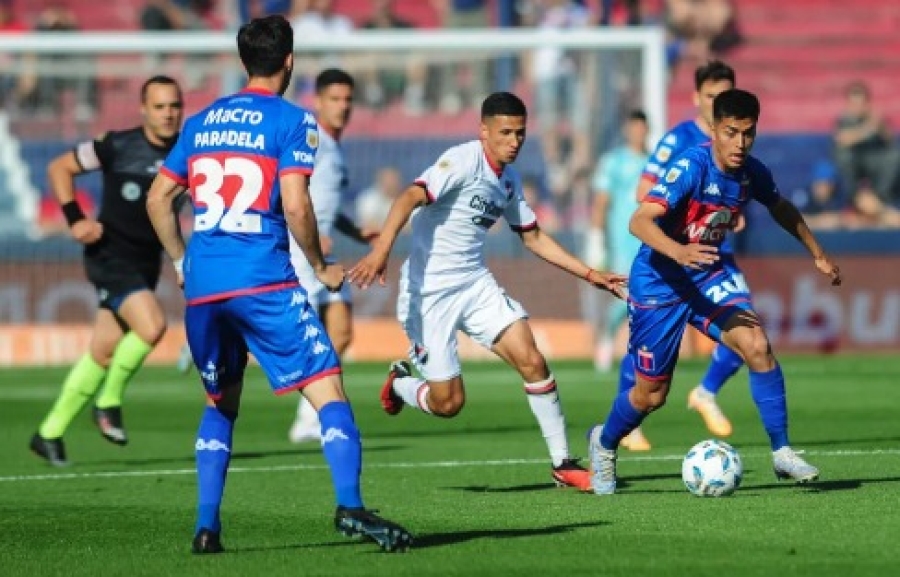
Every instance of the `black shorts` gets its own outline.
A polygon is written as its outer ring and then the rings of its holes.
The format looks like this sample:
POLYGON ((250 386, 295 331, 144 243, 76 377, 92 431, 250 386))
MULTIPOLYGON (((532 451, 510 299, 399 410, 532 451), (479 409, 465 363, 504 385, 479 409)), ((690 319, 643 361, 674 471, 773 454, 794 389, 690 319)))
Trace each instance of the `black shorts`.
POLYGON ((155 290, 159 279, 161 268, 161 259, 147 260, 133 260, 102 255, 85 255, 84 260, 85 271, 88 279, 96 288, 100 307, 116 312, 126 297, 135 292, 143 290, 155 290))

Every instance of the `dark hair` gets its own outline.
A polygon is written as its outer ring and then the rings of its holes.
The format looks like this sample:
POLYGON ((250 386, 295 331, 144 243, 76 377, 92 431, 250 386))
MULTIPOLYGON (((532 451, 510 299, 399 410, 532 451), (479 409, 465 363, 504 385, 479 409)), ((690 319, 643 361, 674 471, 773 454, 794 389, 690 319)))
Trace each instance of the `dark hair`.
POLYGON ((315 89, 316 93, 320 93, 328 87, 335 84, 348 86, 352 89, 355 85, 354 79, 350 74, 343 70, 335 68, 329 68, 320 72, 315 79, 315 89))
POLYGON ((488 96, 483 102, 481 108, 481 119, 496 116, 516 116, 527 117, 527 109, 523 101, 517 96, 509 92, 495 92, 488 96))
POLYGON ((757 122, 760 114, 760 104, 758 98, 752 93, 744 90, 736 89, 731 89, 723 92, 716 96, 713 102, 713 117, 716 122, 726 118, 743 119, 750 119, 757 122))
POLYGON ((142 85, 140 93, 142 103, 146 102, 148 90, 151 85, 161 84, 162 85, 171 85, 175 87, 179 94, 179 100, 181 97, 181 88, 176 80, 166 75, 154 75, 146 80, 142 85))
POLYGON ((736 85, 736 76, 733 68, 721 61, 717 60, 713 60, 695 70, 695 89, 699 91, 704 83, 710 81, 715 82, 725 80, 730 81, 732 85, 736 85))
POLYGON ((293 52, 293 31, 289 22, 281 15, 272 15, 261 18, 254 19, 241 27, 237 35, 238 53, 248 76, 272 77, 284 68, 286 57, 293 52))
POLYGON ((641 110, 632 110, 627 116, 626 120, 630 122, 631 121, 641 121, 645 123, 648 122, 646 114, 641 110))
POLYGON ((864 97, 868 100, 871 96, 871 93, 869 87, 865 82, 861 81, 852 81, 846 88, 845 94, 848 96, 856 96, 856 95, 864 97))

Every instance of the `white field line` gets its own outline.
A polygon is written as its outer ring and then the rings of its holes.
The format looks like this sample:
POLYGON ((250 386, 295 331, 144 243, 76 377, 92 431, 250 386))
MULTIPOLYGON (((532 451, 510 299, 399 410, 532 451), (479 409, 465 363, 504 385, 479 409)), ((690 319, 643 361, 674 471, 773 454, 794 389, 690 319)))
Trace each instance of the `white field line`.
MULTIPOLYGON (((196 471, 192 468, 175 469, 119 471, 0 476, 0 482, 66 481, 71 480, 168 476, 193 475, 196 471)), ((454 468, 545 464, 547 459, 506 459, 494 460, 366 463, 364 469, 454 468)), ((254 467, 246 467, 238 466, 229 468, 229 474, 244 473, 264 473, 327 469, 327 465, 292 464, 254 467)), ((883 456, 900 456, 900 448, 893 449, 804 451, 806 455, 825 457, 883 456)), ((626 461, 654 462, 659 461, 680 461, 684 455, 662 455, 624 456, 619 460, 626 461)), ((749 452, 750 456, 763 456, 768 453, 758 452, 749 452)))

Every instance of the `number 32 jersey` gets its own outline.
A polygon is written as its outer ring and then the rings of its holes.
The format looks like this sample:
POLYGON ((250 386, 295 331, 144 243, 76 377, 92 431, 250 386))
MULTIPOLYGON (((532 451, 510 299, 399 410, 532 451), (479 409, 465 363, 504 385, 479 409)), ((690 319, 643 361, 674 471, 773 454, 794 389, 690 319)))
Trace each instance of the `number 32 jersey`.
POLYGON ((161 168, 162 172, 189 189, 194 208, 194 227, 184 260, 185 294, 188 304, 199 304, 245 294, 264 292, 297 285, 298 281, 290 261, 288 228, 284 217, 279 177, 294 172, 308 175, 312 173, 319 136, 313 114, 269 92, 249 89, 220 99, 188 119, 177 143, 161 168))

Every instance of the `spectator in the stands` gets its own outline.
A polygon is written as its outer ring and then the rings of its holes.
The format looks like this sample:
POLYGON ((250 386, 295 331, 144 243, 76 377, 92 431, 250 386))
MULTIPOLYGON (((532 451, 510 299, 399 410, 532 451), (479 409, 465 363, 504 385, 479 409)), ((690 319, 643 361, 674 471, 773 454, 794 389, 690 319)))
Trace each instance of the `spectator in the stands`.
MULTIPOLYGON (((534 115, 538 125, 543 152, 548 172, 548 184, 554 196, 569 188, 575 174, 591 166, 591 156, 589 130, 591 97, 586 93, 594 83, 595 66, 591 64, 591 56, 583 51, 570 51, 550 46, 537 46, 528 57, 530 61, 529 76, 534 85, 534 115)), ((545 33, 563 33, 568 30, 586 28, 591 25, 592 17, 588 9, 572 0, 535 0, 529 4, 523 4, 523 23, 534 26, 545 33)))
MULTIPOLYGON (((354 28, 354 22, 345 15, 335 12, 334 7, 334 0, 293 0, 289 17, 298 46, 302 45, 302 40, 306 38, 317 39, 330 38, 351 34, 354 28)), ((314 92, 314 79, 323 68, 337 67, 355 75, 357 64, 346 57, 341 57, 335 52, 318 55, 306 55, 302 58, 295 59, 294 78, 295 94, 302 104, 309 106, 314 92)))
MULTIPOLYGON (((140 25, 143 30, 154 32, 183 32, 216 29, 220 27, 217 17, 215 0, 147 0, 140 15, 140 25)), ((183 85, 186 90, 197 90, 204 86, 210 65, 208 56, 195 56, 186 57, 183 77, 184 81, 183 85)), ((160 58, 152 58, 148 63, 149 68, 158 68, 162 62, 160 58)))
MULTIPOLYGON (((468 106, 478 109, 483 99, 492 92, 491 77, 491 61, 477 55, 468 55, 465 62, 459 61, 440 66, 438 92, 438 105, 442 112, 455 113, 468 106)), ((487 28, 491 26, 488 0, 431 0, 432 5, 437 12, 442 25, 446 30, 457 31, 487 28)))
POLYGON ((852 227, 859 221, 854 214, 853 208, 842 195, 839 189, 839 180, 836 168, 832 163, 826 160, 819 160, 813 167, 810 180, 808 186, 794 191, 791 200, 803 214, 807 223, 811 228, 825 230, 852 227))
POLYGON ((540 183, 538 179, 532 176, 524 176, 521 184, 523 196, 526 202, 535 214, 538 223, 542 230, 552 233, 559 230, 561 223, 558 211, 552 200, 545 198, 542 194, 540 183))
POLYGON ((670 39, 668 50, 669 65, 673 65, 683 58, 698 62, 706 62, 721 55, 741 42, 741 36, 738 29, 735 8, 731 0, 666 0, 665 9, 665 20, 670 39))
MULTIPOLYGON (((406 111, 413 115, 422 115, 425 111, 425 97, 426 65, 423 57, 411 52, 387 56, 376 52, 362 68, 360 75, 362 82, 362 99, 365 104, 374 108, 381 108, 396 99, 402 97, 406 111)), ((413 24, 397 15, 394 10, 394 0, 371 0, 372 12, 360 28, 367 30, 408 30, 414 28, 413 24)))
POLYGON ((871 93, 867 83, 853 82, 846 88, 844 108, 837 120, 834 135, 836 161, 845 190, 852 191, 870 189, 879 204, 895 204, 900 196, 900 152, 885 118, 873 106, 871 93))
POLYGON ((292 0, 238 0, 238 13, 241 23, 246 23, 253 19, 276 14, 287 15, 291 10, 292 0))
MULTIPOLYGON (((57 116, 63 105, 62 95, 70 90, 74 93, 75 99, 73 116, 76 121, 87 122, 94 118, 98 103, 98 92, 94 60, 89 56, 58 54, 43 54, 34 59, 36 80, 34 88, 28 95, 24 104, 30 112, 42 113, 52 116, 57 116)), ((61 2, 50 2, 38 15, 35 30, 39 32, 74 32, 79 30, 79 24, 74 13, 61 2)))
MULTIPOLYGON (((0 53, 0 107, 5 108, 9 107, 18 108, 35 88, 36 78, 33 73, 33 56, 19 57, 14 57, 8 54, 0 53)), ((0 0, 0 34, 5 35, 23 34, 28 32, 29 28, 16 14, 13 0, 0 0)))
MULTIPOLYGON (((640 25, 642 20, 641 13, 640 0, 621 0, 620 4, 624 4, 625 9, 627 14, 625 23, 629 26, 636 26, 640 25)), ((599 25, 604 26, 608 26, 612 24, 612 19, 615 9, 617 0, 601 0, 600 5, 599 25)))
POLYGON ((358 196, 355 203, 356 209, 357 223, 361 229, 374 230, 380 230, 384 223, 394 201, 404 190, 404 182, 398 169, 392 166, 386 166, 377 171, 374 183, 362 191, 358 196))
POLYGON ((147 0, 140 16, 141 28, 148 31, 178 31, 201 30, 213 28, 215 0, 147 0))

